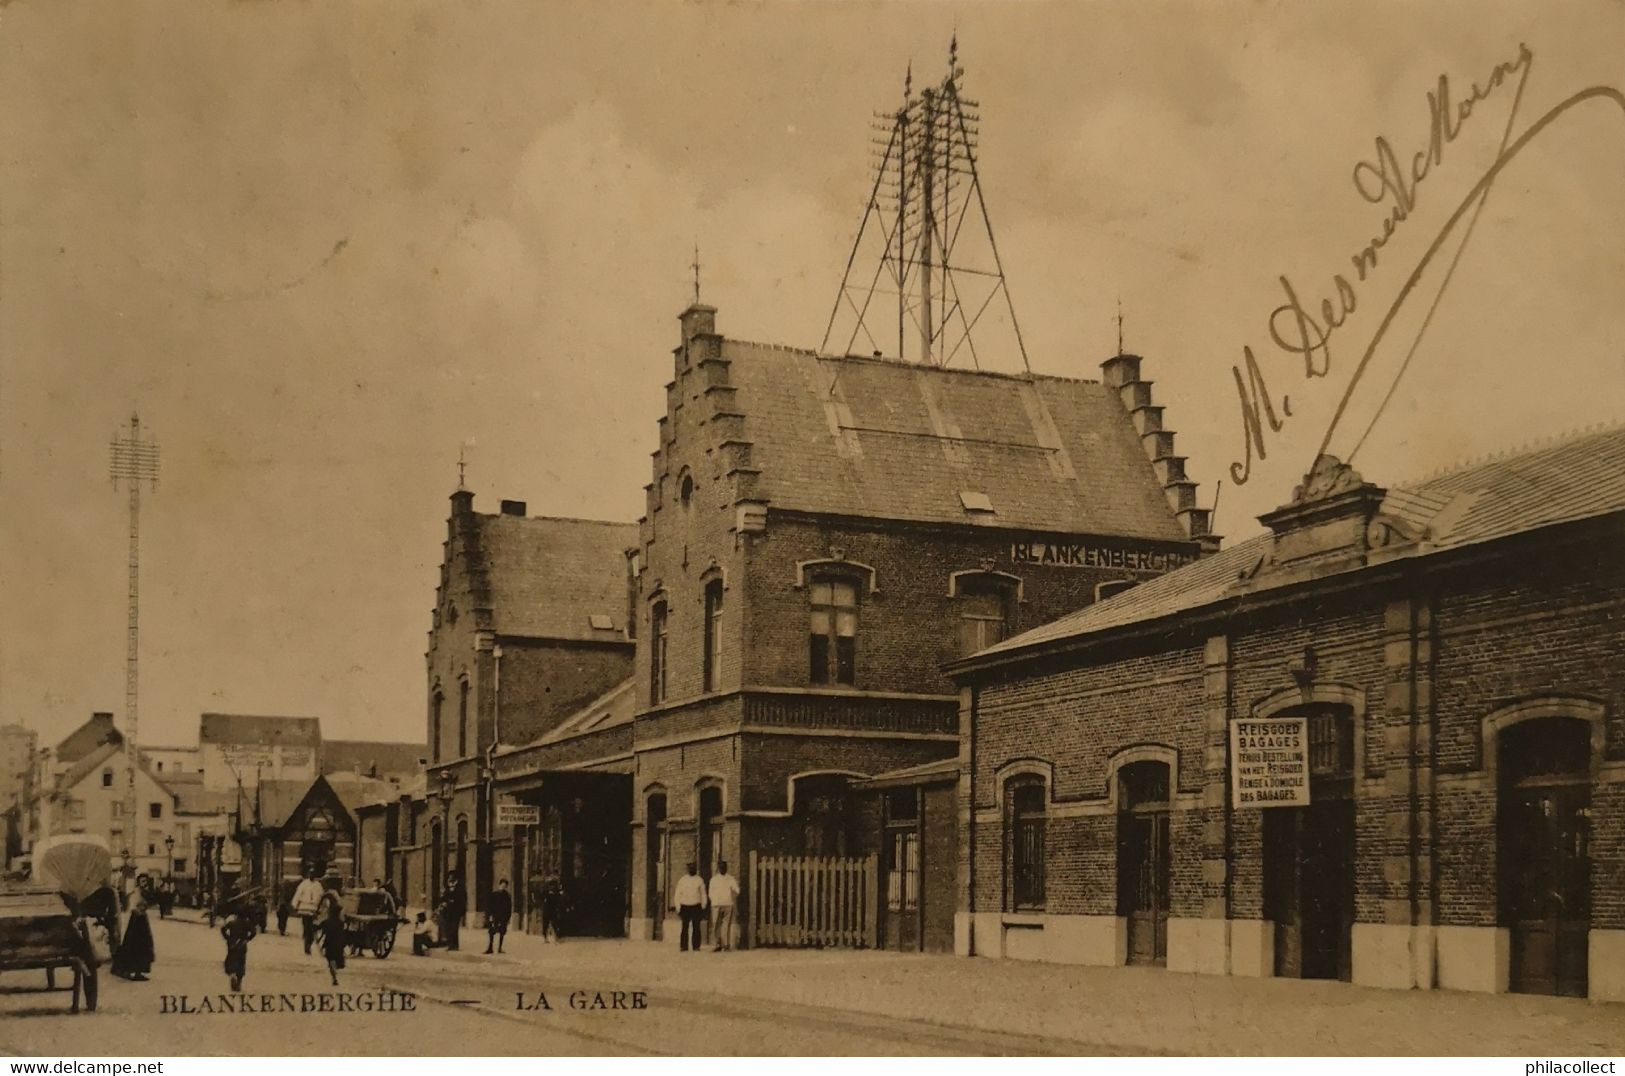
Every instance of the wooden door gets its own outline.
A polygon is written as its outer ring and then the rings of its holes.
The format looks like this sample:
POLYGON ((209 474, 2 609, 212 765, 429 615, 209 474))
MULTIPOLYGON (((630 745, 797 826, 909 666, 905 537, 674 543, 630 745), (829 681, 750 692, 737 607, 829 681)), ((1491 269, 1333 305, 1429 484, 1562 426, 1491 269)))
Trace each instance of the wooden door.
POLYGON ((1503 795, 1501 857, 1511 949, 1510 990, 1526 993, 1585 996, 1588 982, 1589 893, 1588 788, 1580 783, 1522 786, 1503 795))
POLYGON ((646 854, 646 894, 645 909, 651 923, 651 935, 654 940, 663 939, 663 925, 669 906, 667 868, 669 857, 669 836, 666 819, 666 799, 664 795, 648 797, 645 824, 646 854))
POLYGON ((1169 812, 1163 810, 1123 813, 1119 817, 1119 913, 1127 918, 1128 964, 1165 966, 1167 955, 1167 926, 1171 869, 1169 812))

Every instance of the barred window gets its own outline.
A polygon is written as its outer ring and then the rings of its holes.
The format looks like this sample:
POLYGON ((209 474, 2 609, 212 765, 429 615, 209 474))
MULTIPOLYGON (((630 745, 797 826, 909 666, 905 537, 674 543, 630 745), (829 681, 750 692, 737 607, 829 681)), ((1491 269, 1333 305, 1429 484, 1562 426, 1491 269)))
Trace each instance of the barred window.
POLYGON ((1045 902, 1045 851, 1046 793, 1043 781, 1030 777, 1013 779, 1006 787, 1008 850, 1008 886, 1007 903, 1011 910, 1041 910, 1045 902))

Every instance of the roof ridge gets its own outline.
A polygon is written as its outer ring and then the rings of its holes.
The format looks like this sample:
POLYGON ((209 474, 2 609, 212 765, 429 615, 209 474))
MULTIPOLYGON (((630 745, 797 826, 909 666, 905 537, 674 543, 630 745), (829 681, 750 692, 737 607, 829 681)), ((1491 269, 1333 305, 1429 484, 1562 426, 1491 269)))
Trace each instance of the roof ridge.
POLYGON ((1486 453, 1466 458, 1396 483, 1394 488, 1415 493, 1415 488, 1450 476, 1465 473, 1498 462, 1536 454, 1590 438, 1613 433, 1625 433, 1625 419, 1602 421, 1543 435, 1486 453))
POLYGON ((544 515, 527 515, 521 516, 498 512, 496 513, 477 513, 481 518, 496 519, 513 519, 525 521, 536 521, 589 524, 618 527, 636 527, 637 523, 633 521, 606 520, 583 517, 544 515))

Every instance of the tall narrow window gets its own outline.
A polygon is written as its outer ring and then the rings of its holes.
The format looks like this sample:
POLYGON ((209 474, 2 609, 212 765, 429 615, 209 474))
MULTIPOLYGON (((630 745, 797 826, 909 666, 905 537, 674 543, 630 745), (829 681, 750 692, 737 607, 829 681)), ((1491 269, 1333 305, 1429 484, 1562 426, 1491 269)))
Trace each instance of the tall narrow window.
POLYGON ((960 590, 958 600, 959 612, 960 656, 967 656, 1000 642, 1006 637, 1010 604, 1008 588, 995 584, 966 584, 960 590))
POLYGON ((432 755, 432 761, 438 763, 442 755, 441 741, 442 717, 444 695, 438 690, 431 696, 429 743, 432 755))
POLYGON ((857 604, 857 585, 851 581, 840 579, 821 579, 811 583, 810 648, 810 678, 813 683, 855 684, 855 655, 858 611, 857 604))
POLYGON ((717 691, 720 683, 721 627, 721 618, 723 598, 723 585, 721 580, 713 580, 705 588, 704 599, 703 691, 708 692, 717 691))
POLYGON ((459 709, 458 758, 468 757, 469 707, 470 684, 467 679, 462 679, 459 686, 459 709))
POLYGON ((650 687, 650 695, 651 703, 657 704, 665 701, 667 684, 666 677, 666 664, 668 635, 667 628, 667 605, 663 601, 655 604, 651 610, 650 687))
POLYGON ((1007 813, 1008 899, 1011 910, 1037 910, 1043 908, 1045 900, 1045 785, 1035 778, 1016 778, 1007 787, 1007 813))

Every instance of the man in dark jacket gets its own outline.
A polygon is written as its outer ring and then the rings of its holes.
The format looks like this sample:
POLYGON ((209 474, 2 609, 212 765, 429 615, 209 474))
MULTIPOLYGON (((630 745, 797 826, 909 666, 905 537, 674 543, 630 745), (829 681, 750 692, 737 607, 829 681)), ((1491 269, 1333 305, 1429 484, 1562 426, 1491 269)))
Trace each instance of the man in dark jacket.
POLYGON ((460 949, 459 938, 460 927, 467 912, 468 898, 460 878, 455 871, 448 876, 447 888, 442 904, 444 915, 442 936, 446 949, 455 951, 460 949))
POLYGON ((498 882, 498 888, 489 894, 487 899, 486 926, 488 933, 488 946, 486 952, 487 956, 493 953, 493 944, 497 953, 501 953, 513 909, 513 903, 507 880, 503 879, 498 882))

